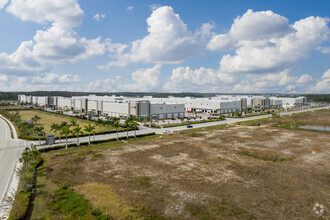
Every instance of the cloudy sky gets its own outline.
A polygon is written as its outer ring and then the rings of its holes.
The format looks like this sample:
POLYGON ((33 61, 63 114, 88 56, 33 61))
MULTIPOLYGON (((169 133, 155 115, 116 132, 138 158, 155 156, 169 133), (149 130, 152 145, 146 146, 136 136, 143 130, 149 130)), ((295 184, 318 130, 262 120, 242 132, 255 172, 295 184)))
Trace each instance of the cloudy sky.
POLYGON ((224 1, 204 0, 162 0, 156 1, 142 0, 136 1, 114 0, 0 0, 0 91, 64 90, 105 92, 124 91, 185 92, 277 92, 300 93, 330 93, 330 38, 329 20, 330 0, 279 0, 275 1, 247 0, 224 1))

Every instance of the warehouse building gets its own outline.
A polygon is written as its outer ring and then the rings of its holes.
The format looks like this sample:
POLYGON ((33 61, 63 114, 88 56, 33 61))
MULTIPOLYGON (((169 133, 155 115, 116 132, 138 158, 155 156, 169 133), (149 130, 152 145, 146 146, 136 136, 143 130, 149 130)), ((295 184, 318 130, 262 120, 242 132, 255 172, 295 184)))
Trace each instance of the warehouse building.
POLYGON ((186 112, 219 113, 229 113, 242 111, 246 111, 248 107, 253 108, 268 108, 272 107, 289 109, 303 106, 307 101, 305 97, 287 98, 256 96, 243 96, 229 95, 206 98, 180 97, 156 98, 149 96, 145 96, 141 98, 132 98, 120 96, 98 96, 92 95, 86 96, 64 97, 55 96, 51 97, 43 96, 43 97, 19 95, 17 100, 22 103, 29 103, 40 106, 51 107, 58 109, 65 109, 85 113, 92 112, 99 115, 106 115, 114 117, 128 117, 131 115, 141 118, 146 117, 157 119, 180 118, 184 117, 186 112))

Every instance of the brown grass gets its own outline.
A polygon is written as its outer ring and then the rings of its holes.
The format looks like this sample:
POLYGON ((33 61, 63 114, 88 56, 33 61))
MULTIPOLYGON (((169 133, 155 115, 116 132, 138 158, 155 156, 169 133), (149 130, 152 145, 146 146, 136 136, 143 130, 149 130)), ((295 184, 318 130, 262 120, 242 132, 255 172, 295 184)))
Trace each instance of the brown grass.
MULTIPOLYGON (((173 219, 315 219, 313 209, 315 202, 328 206, 328 201, 330 193, 330 180, 329 169, 330 148, 329 133, 281 129, 266 124, 259 126, 236 126, 227 128, 203 130, 199 129, 194 132, 174 134, 165 138, 158 138, 110 148, 101 148, 90 151, 61 151, 61 154, 46 154, 52 155, 47 166, 47 170, 50 180, 59 184, 69 184, 82 194, 96 207, 111 216, 130 216, 129 211, 141 213, 133 218, 150 215, 143 215, 138 207, 146 207, 146 213, 152 212, 157 216, 173 219), (117 204, 123 204, 124 210, 116 210, 117 204), (105 207, 113 207, 107 211, 105 207)), ((311 120, 317 117, 312 115, 311 120)))
MULTIPOLYGON (((93 122, 86 120, 68 116, 47 112, 34 110, 27 110, 23 111, 19 111, 20 114, 22 119, 26 121, 31 119, 32 118, 36 115, 38 115, 42 119, 37 123, 43 126, 44 126, 44 132, 47 134, 54 133, 54 131, 51 131, 51 124, 54 123, 60 124, 62 122, 66 122, 70 123, 71 118, 72 119, 77 120, 77 123, 82 127, 82 131, 84 134, 88 134, 84 131, 84 126, 90 123, 93 125, 93 122)), ((105 132, 109 130, 107 126, 101 126, 101 132, 105 132)), ((99 134, 99 126, 95 126, 95 132, 99 134)), ((110 130, 112 130, 112 128, 110 125, 110 130)), ((57 135, 58 137, 58 133, 57 131, 57 135)))
POLYGON ((97 183, 88 183, 74 187, 75 191, 81 194, 91 203, 93 207, 100 210, 104 214, 112 217, 116 219, 128 219, 137 218, 137 209, 132 206, 115 192, 111 186, 104 184, 97 183))

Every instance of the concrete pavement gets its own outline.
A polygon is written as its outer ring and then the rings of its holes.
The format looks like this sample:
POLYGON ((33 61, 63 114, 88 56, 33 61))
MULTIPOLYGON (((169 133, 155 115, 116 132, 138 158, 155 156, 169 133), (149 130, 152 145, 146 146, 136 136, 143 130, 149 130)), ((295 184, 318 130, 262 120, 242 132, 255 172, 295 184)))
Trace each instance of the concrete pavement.
POLYGON ((11 197, 15 194, 18 183, 18 178, 14 170, 18 164, 18 160, 22 151, 24 147, 24 142, 17 139, 17 134, 12 124, 8 122, 11 126, 14 132, 14 139, 11 138, 11 134, 10 129, 6 121, 8 121, 0 115, 0 219, 1 219, 9 214, 8 211, 10 212, 11 204, 7 202, 6 203, 7 197, 11 197))

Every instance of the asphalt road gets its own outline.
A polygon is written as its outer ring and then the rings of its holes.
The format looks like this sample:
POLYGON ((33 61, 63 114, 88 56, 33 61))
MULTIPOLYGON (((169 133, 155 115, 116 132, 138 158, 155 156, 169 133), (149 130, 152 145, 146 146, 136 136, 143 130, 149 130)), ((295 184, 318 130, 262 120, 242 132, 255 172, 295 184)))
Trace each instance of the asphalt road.
POLYGON ((17 139, 17 135, 15 135, 16 139, 12 139, 10 129, 8 125, 2 117, 0 117, 0 206, 1 206, 3 198, 5 194, 8 189, 8 186, 12 177, 15 165, 19 158, 21 150, 24 146, 24 142, 20 141, 17 139))

